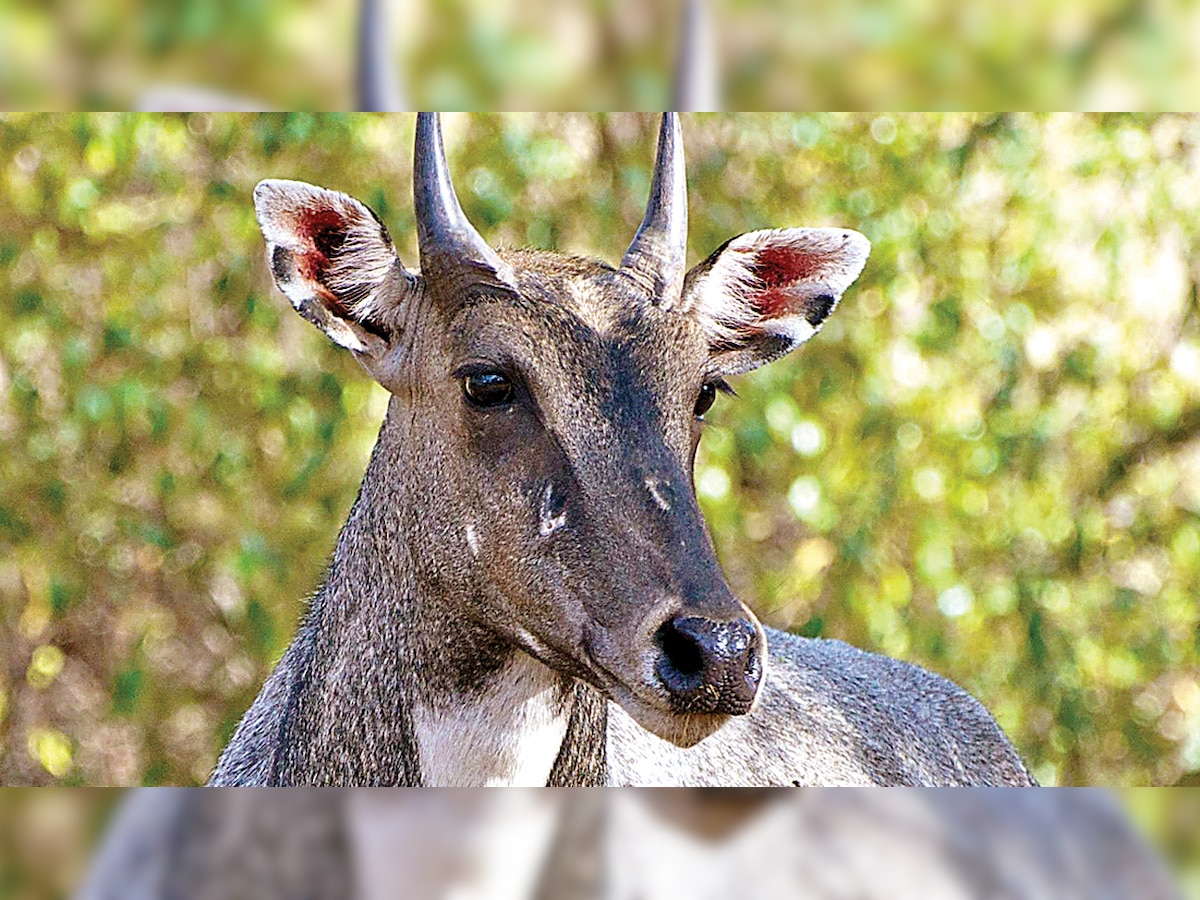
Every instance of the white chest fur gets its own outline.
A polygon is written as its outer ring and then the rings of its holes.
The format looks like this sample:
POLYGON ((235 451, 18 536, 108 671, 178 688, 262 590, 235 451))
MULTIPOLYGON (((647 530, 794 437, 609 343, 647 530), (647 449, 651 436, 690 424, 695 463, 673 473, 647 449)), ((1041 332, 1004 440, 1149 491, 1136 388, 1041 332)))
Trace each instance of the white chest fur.
POLYGON ((532 896, 554 834, 558 806, 546 791, 464 791, 428 792, 417 789, 351 790, 347 805, 355 866, 356 898, 364 900, 525 900, 532 896))
POLYGON ((466 700, 459 707, 439 708, 416 707, 413 716, 423 782, 427 786, 544 786, 566 733, 569 709, 561 702, 560 681, 547 667, 521 651, 484 691, 466 700))

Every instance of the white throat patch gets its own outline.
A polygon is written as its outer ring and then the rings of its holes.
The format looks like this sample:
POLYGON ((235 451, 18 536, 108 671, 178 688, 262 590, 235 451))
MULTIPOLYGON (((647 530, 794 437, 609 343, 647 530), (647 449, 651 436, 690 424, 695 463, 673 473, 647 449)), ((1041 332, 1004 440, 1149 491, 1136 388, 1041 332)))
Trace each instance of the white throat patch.
POLYGON ((423 783, 427 786, 545 786, 566 733, 570 709, 561 692, 561 677, 524 652, 518 651, 506 668, 479 694, 462 700, 459 707, 442 708, 414 707, 413 719, 423 783))

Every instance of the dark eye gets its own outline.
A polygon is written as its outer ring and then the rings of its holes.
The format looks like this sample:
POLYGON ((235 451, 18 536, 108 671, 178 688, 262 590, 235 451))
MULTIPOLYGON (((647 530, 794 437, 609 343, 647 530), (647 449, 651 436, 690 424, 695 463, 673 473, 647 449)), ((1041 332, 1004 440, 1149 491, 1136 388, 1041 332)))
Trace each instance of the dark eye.
POLYGON ((464 392, 469 400, 476 405, 482 407, 491 407, 503 405, 512 401, 514 394, 514 388, 512 382, 504 375, 494 372, 488 372, 466 375, 463 381, 464 392))
POLYGON ((716 399, 718 391, 718 385, 713 382, 704 384, 695 405, 694 414, 697 418, 702 418, 712 407, 716 399))

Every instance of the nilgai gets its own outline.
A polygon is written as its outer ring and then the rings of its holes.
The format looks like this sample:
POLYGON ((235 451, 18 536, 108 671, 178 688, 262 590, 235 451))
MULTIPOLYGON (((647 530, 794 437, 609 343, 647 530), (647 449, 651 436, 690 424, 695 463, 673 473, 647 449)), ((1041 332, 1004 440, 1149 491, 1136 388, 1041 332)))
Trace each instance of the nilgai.
POLYGON ((673 112, 663 117, 646 215, 620 265, 536 250, 493 251, 467 220, 452 188, 437 115, 418 116, 413 178, 420 272, 403 266, 379 217, 347 195, 293 181, 263 180, 253 194, 274 281, 299 313, 347 350, 390 392, 389 407, 357 497, 302 626, 219 760, 210 784, 462 785, 629 784, 720 785, 871 784, 1031 784, 1031 775, 982 705, 950 682, 921 668, 830 640, 808 640, 763 627, 726 584, 697 504, 691 472, 702 420, 730 377, 777 359, 812 338, 863 267, 870 247, 863 235, 838 227, 754 231, 732 238, 691 269, 686 268, 687 196, 680 122, 673 112))

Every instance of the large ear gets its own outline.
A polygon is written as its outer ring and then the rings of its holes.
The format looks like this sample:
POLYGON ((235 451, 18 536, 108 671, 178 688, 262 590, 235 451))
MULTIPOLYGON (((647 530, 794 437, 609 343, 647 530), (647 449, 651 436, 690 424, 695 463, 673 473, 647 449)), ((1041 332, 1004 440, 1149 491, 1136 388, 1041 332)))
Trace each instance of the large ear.
POLYGON ((293 180, 264 180, 254 190, 255 213, 267 244, 270 266, 275 282, 297 311, 342 346, 370 358, 380 359, 399 333, 406 301, 419 290, 419 278, 403 269, 385 227, 369 208, 347 195, 293 180))
POLYGON ((686 274, 682 308, 698 319, 709 338, 718 367, 723 374, 735 374, 753 369, 789 352, 813 336, 864 267, 870 248, 869 241, 858 232, 830 227, 755 231, 733 238, 686 274))

